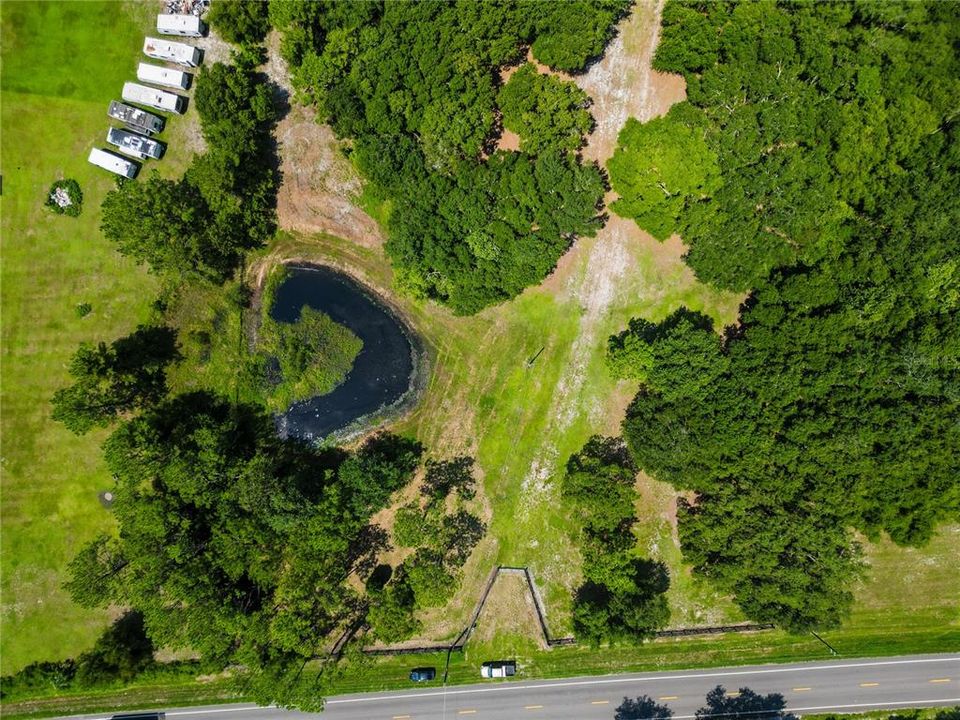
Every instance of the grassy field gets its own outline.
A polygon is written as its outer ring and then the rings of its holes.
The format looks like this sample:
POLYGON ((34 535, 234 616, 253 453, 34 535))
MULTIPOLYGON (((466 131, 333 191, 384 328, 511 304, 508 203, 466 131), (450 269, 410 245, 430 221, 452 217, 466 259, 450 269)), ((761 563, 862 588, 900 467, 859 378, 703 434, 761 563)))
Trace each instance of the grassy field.
MULTIPOLYGON (((118 256, 97 231, 99 202, 112 184, 109 175, 85 163, 86 152, 106 131, 105 106, 131 74, 152 6, 124 3, 3 3, 3 151, 6 181, 2 200, 3 260, 3 621, 0 648, 4 674, 34 660, 67 657, 87 648, 108 617, 76 608, 60 589, 65 564, 84 541, 111 525, 95 494, 110 485, 97 450, 102 434, 77 439, 49 420, 49 396, 66 382, 65 363, 79 342, 118 337, 148 316, 157 282, 118 256), (78 179, 85 193, 85 213, 78 219, 55 217, 42 208, 44 191, 58 176, 78 179), (80 320, 74 310, 79 302, 90 302, 94 313, 80 320)), ((543 593, 553 635, 570 633, 570 590, 580 581, 574 522, 559 504, 555 481, 566 460, 592 433, 614 434, 635 386, 612 381, 602 363, 605 339, 636 314, 656 321, 682 304, 711 315, 719 326, 734 320, 739 298, 718 293, 696 282, 679 258, 680 247, 637 238, 610 248, 600 239, 581 240, 548 281, 512 302, 468 318, 457 318, 435 305, 395 296, 389 267, 381 252, 328 236, 281 235, 250 267, 251 278, 265 264, 301 258, 339 266, 375 288, 408 317, 428 346, 432 372, 420 406, 393 429, 416 436, 438 457, 466 454, 476 457, 490 531, 464 569, 462 589, 448 607, 426 613, 424 639, 440 641, 454 637, 465 624, 492 564, 529 565, 543 593)), ((960 646, 960 529, 946 529, 924 550, 902 550, 885 543, 869 547, 873 575, 860 589, 854 615, 844 628, 824 636, 844 656, 950 650, 960 646)), ((476 638, 451 665, 451 682, 475 681, 478 662, 494 656, 517 656, 525 678, 827 657, 828 649, 814 638, 776 632, 660 641, 639 648, 542 650, 532 629, 498 623, 494 612, 483 619, 476 638)), ((675 494, 668 486, 640 477, 638 552, 663 560, 670 566, 672 625, 685 626, 743 620, 737 608, 683 567, 674 530, 675 494)), ((172 305, 171 320, 185 332, 220 323, 211 360, 202 374, 186 363, 171 377, 176 388, 212 387, 230 392, 231 352, 242 350, 240 319, 226 310, 219 290, 194 288, 172 305)), ((385 659, 350 674, 337 691, 405 686, 409 666, 442 663, 442 657, 407 657, 385 659)), ((192 703, 191 694, 178 686, 168 694, 153 688, 124 703, 192 703)), ((188 160, 174 141, 181 125, 173 123, 170 153, 159 166, 166 175, 178 172, 188 160)), ((104 698, 89 698, 70 707, 75 710, 106 706, 104 698)), ((198 696, 219 694, 197 685, 198 696)))
MULTIPOLYGON (((565 289, 576 282, 593 240, 584 241, 557 277, 508 304, 469 318, 456 318, 436 306, 399 297, 390 291, 390 270, 380 253, 327 236, 299 237, 290 234, 278 240, 264 260, 309 259, 342 267, 376 288, 407 315, 432 349, 432 376, 420 406, 395 429, 417 435, 431 451, 447 457, 462 451, 476 456, 491 513, 490 531, 465 568, 463 589, 449 607, 425 615, 425 639, 436 641, 452 638, 463 627, 492 564, 530 565, 545 597, 551 631, 556 636, 570 633, 570 587, 577 581, 579 560, 571 534, 574 524, 557 501, 551 484, 567 457, 593 432, 616 433, 621 410, 635 388, 611 382, 603 367, 601 345, 593 348, 583 370, 584 381, 576 397, 574 417, 562 433, 550 434, 556 423, 556 399, 578 330, 578 300, 565 296, 565 289), (531 466, 544 456, 544 490, 538 495, 523 486, 531 466), (531 367, 526 361, 544 348, 531 367)), ((960 527, 946 527, 923 549, 903 549, 886 542, 866 546, 871 573, 857 589, 857 601, 850 621, 840 630, 823 634, 844 655, 939 651, 960 647, 960 527)), ((666 648, 681 648, 676 661, 692 663, 733 661, 749 649, 744 661, 778 657, 817 657, 830 651, 812 637, 795 638, 782 633, 658 642, 643 648, 597 654, 581 649, 536 650, 532 629, 525 637, 495 630, 485 634, 500 640, 473 644, 467 656, 511 652, 530 660, 538 675, 610 670, 633 663, 654 667, 666 648)), ((676 495, 669 486, 640 475, 637 532, 640 551, 664 561, 671 569, 671 625, 678 627, 736 622, 745 619, 734 605, 692 574, 681 558, 674 522, 676 495)), ((680 303, 706 310, 720 322, 729 321, 735 305, 693 282, 680 268, 664 260, 658 246, 637 243, 631 250, 635 270, 626 277, 609 316, 600 320, 602 339, 632 314, 660 318, 680 303)))
MULTIPOLYGON (((0 3, 2 26, 2 119, 3 193, 1 201, 3 242, 2 271, 2 627, 0 647, 3 674, 36 660, 68 657, 86 649, 107 621, 107 613, 86 611, 74 605, 61 589, 65 564, 84 542, 110 526, 110 517, 97 502, 97 493, 111 484, 99 455, 100 432, 78 439, 50 420, 49 397, 67 382, 66 362, 81 341, 114 340, 145 318, 156 291, 155 279, 117 254, 99 232, 99 202, 113 185, 112 176, 85 161, 90 147, 102 146, 108 125, 107 102, 118 97, 123 81, 132 79, 145 32, 150 28, 155 7, 149 3, 43 1, 0 3), (84 194, 83 214, 77 218, 53 215, 42 206, 50 184, 60 177, 76 178, 84 194), (75 310, 78 303, 92 304, 92 314, 80 319, 75 310)), ((182 172, 188 159, 178 143, 183 121, 173 120, 163 137, 171 143, 166 158, 155 165, 166 175, 182 172)))

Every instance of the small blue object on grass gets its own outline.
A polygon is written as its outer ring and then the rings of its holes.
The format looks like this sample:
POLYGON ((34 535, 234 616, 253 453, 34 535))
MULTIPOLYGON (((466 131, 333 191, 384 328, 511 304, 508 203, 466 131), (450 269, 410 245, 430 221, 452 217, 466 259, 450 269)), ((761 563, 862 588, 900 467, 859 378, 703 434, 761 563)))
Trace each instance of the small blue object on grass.
POLYGON ((414 682, 424 682, 431 681, 435 678, 436 674, 435 668, 431 667, 425 667, 423 668, 415 668, 410 672, 409 679, 414 682))

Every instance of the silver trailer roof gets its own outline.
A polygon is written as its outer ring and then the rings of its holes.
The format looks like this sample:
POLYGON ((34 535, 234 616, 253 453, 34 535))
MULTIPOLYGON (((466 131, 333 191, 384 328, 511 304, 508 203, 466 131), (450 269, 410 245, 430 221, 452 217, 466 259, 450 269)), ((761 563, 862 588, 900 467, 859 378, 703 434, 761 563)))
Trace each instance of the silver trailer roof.
POLYGON ((161 132, 164 126, 164 122, 162 118, 137 107, 116 101, 111 101, 108 111, 108 116, 124 123, 130 125, 148 132, 161 132))
POLYGON ((149 157, 157 160, 161 157, 163 148, 159 142, 133 132, 115 128, 108 128, 107 142, 116 146, 123 152, 141 158, 149 157))

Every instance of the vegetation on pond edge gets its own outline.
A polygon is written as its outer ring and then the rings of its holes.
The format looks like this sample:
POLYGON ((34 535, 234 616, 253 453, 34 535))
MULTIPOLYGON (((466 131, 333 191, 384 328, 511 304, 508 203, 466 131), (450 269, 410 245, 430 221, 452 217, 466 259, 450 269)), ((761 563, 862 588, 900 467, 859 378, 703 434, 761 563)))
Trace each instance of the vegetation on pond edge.
POLYGON ((349 328, 333 321, 327 314, 304 305, 295 321, 289 322, 276 320, 273 316, 276 293, 289 274, 286 266, 279 266, 270 273, 263 289, 255 349, 249 358, 250 367, 244 371, 260 389, 266 405, 275 412, 285 412, 293 403, 329 393, 344 381, 364 344, 349 328))

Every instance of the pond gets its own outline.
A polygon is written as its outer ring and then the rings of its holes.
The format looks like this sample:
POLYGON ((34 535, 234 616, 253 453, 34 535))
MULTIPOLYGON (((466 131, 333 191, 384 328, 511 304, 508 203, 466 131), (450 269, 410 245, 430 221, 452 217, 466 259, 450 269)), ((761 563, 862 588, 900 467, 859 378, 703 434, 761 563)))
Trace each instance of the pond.
POLYGON ((330 268, 319 266, 288 266, 289 273, 276 292, 270 315, 278 321, 295 323, 305 305, 325 313, 335 321, 347 327, 363 341, 363 346, 344 382, 328 394, 297 403, 277 418, 278 429, 283 436, 317 441, 333 433, 362 424, 364 418, 404 405, 414 392, 418 353, 410 332, 396 315, 351 277, 330 268))

